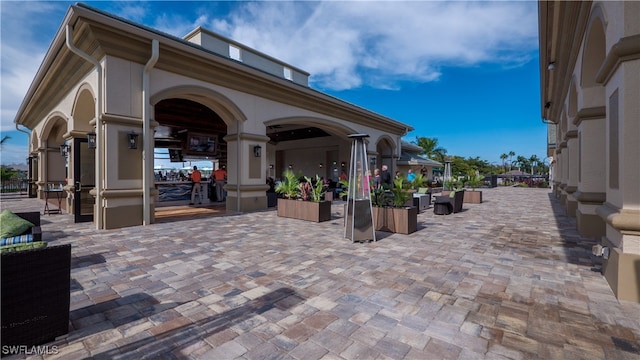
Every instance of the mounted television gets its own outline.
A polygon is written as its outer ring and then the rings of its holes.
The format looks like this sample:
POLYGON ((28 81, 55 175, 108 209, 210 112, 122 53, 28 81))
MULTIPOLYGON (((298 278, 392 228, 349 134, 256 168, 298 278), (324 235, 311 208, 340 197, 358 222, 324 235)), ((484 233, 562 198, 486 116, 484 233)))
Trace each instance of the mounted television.
POLYGON ((194 133, 189 133, 187 139, 185 154, 189 155, 204 156, 209 156, 214 157, 217 153, 217 135, 210 135, 194 133))
POLYGON ((168 149, 170 160, 172 162, 182 162, 183 160, 182 151, 178 149, 168 149))

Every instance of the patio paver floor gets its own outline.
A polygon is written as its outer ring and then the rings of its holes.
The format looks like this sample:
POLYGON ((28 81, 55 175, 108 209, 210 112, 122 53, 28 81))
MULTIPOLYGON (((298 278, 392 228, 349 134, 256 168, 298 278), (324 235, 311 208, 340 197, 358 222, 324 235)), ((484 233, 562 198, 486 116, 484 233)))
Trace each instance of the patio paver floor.
MULTIPOLYGON (((599 270, 599 260, 590 254, 594 240, 579 237, 574 222, 546 189, 498 188, 484 190, 484 204, 464 204, 465 211, 447 216, 434 215, 432 208, 418 215, 418 231, 409 235, 378 233, 378 243, 352 244, 343 237, 342 202, 334 202, 332 221, 315 223, 277 217, 274 210, 98 231, 90 223, 74 224, 72 215, 42 215, 43 238, 52 245, 72 243, 71 327, 68 336, 46 345, 56 345, 58 353, 45 358, 140 359, 144 358, 209 359, 525 359, 529 358, 640 359, 640 304, 617 300, 599 270)), ((43 210, 42 200, 2 195, 2 207, 16 211, 43 210)))

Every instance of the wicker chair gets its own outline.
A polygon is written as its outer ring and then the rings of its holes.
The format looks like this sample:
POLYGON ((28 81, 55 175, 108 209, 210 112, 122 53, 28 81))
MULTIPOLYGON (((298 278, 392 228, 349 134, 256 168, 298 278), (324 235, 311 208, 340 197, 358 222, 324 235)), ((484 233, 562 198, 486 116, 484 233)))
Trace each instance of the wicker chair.
POLYGON ((69 329, 70 285, 71 245, 63 245, 1 254, 1 336, 3 345, 18 345, 35 346, 54 340, 59 336, 67 334, 69 329))
POLYGON ((464 190, 456 191, 453 197, 448 196, 450 195, 440 196, 436 196, 434 203, 434 214, 441 215, 447 215, 452 213, 456 213, 462 211, 462 209, 464 198, 464 190))

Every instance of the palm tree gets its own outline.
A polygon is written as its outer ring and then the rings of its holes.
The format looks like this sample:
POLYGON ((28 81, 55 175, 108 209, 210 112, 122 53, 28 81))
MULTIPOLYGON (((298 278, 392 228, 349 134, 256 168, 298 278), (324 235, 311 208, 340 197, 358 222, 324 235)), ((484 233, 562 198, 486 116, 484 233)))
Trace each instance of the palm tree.
POLYGON ((529 166, 529 160, 523 156, 518 156, 516 160, 516 162, 518 165, 519 170, 526 173, 529 166))
POLYGON ((419 155, 424 155, 431 159, 439 160, 438 159, 443 158, 447 151, 443 148, 438 146, 438 138, 416 137, 416 139, 413 143, 417 145, 423 149, 423 152, 419 155))
POLYGON ((512 169, 512 157, 515 156, 515 152, 513 151, 509 151, 508 155, 509 157, 509 166, 510 164, 509 171, 513 170, 512 169))
POLYGON ((540 160, 534 153, 529 159, 529 161, 531 165, 531 173, 533 176, 534 170, 534 166, 538 164, 540 160))
POLYGON ((4 135, 0 141, 0 145, 3 145, 7 140, 11 138, 10 136, 6 135, 5 136, 4 135))
POLYGON ((502 171, 505 172, 506 172, 505 164, 505 160, 510 156, 505 153, 504 153, 500 155, 500 159, 502 160, 502 169, 503 167, 502 171))

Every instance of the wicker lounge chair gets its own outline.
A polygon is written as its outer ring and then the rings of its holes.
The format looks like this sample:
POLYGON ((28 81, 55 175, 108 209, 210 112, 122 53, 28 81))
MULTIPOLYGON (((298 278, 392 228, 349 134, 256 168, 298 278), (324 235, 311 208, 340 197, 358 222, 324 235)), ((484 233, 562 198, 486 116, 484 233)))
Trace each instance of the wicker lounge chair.
POLYGON ((32 346, 46 343, 68 333, 69 327, 71 245, 63 245, 1 254, 1 335, 3 345, 13 346, 17 345, 32 346))
POLYGON ((462 207, 464 198, 464 190, 455 192, 453 197, 448 195, 442 196, 436 196, 434 203, 434 214, 441 215, 447 215, 452 213, 456 213, 462 211, 462 207))

